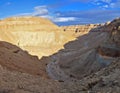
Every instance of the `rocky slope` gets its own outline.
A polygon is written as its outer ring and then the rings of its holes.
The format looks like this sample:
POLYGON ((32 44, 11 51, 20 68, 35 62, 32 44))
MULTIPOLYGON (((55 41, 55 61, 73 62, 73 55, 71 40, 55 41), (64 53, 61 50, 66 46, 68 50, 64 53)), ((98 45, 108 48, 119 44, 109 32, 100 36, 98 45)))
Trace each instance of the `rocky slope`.
POLYGON ((85 76, 97 71, 98 70, 102 68, 104 64, 108 64, 106 63, 101 63, 102 60, 106 61, 105 60, 105 59, 99 55, 95 49, 97 47, 102 43, 104 42, 104 41, 107 37, 107 33, 105 32, 93 32, 86 35, 79 37, 78 40, 70 42, 69 43, 65 45, 65 49, 60 51, 56 54, 52 56, 52 60, 54 61, 49 64, 48 65, 48 73, 52 74, 52 79, 54 76, 54 80, 56 77, 56 80, 69 80, 70 77, 72 77, 80 79, 85 76), (63 73, 65 74, 62 74, 63 73))
POLYGON ((64 45, 65 49, 60 51, 56 54, 52 56, 53 60, 53 62, 49 64, 48 65, 47 71, 48 71, 50 77, 57 80, 63 80, 63 81, 76 79, 80 79, 91 74, 92 73, 94 73, 105 67, 109 65, 114 61, 116 61, 119 56, 120 52, 119 43, 119 27, 120 19, 115 20, 106 26, 103 26, 102 30, 96 31, 94 33, 94 30, 85 35, 78 37, 79 38, 75 41, 70 42, 64 45), (104 31, 103 29, 104 27, 104 31), (113 39, 114 37, 114 41, 113 39))
POLYGON ((59 82, 58 82, 51 80, 43 78, 39 76, 34 76, 29 74, 17 72, 18 71, 9 71, 4 68, 1 65, 0 68, 0 73, 1 71, 0 76, 0 93, 61 93, 59 92, 60 90, 60 86, 59 82))
POLYGON ((41 60, 40 62, 37 56, 32 56, 29 54, 27 53, 29 52, 24 51, 18 47, 9 43, 0 41, 0 65, 5 68, 9 70, 22 72, 27 73, 34 75, 39 75, 45 77, 47 77, 46 71, 45 67, 46 69, 46 63, 41 60))

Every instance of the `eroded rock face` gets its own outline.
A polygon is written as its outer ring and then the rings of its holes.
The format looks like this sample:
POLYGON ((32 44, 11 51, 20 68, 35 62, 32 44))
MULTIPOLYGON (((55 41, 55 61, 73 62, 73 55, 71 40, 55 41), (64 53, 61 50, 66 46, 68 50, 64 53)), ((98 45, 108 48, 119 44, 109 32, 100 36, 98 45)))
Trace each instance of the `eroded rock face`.
POLYGON ((116 46, 120 47, 120 18, 118 19, 113 20, 109 26, 110 28, 110 25, 112 29, 111 32, 110 41, 114 43, 116 46))
POLYGON ((62 46, 67 42, 74 39, 74 38, 61 30, 58 26, 54 24, 50 21, 46 19, 37 17, 14 17, 12 18, 8 18, 1 21, 0 22, 0 39, 3 41, 7 41, 12 43, 22 48, 22 49, 27 50, 30 54, 39 56, 39 57, 51 55, 51 54, 56 52, 60 49, 64 47, 62 46))
POLYGON ((93 28, 93 32, 89 32, 88 34, 78 37, 78 39, 65 45, 65 49, 60 51, 56 54, 53 56, 54 62, 49 65, 48 66, 48 70, 49 68, 51 72, 48 71, 48 73, 50 73, 51 78, 65 80, 65 81, 68 80, 80 79, 84 78, 84 77, 96 72, 105 67, 111 64, 112 62, 117 60, 120 56, 120 44, 119 46, 120 41, 119 36, 120 38, 119 29, 120 23, 120 19, 117 19, 108 24, 107 24, 101 28, 103 30, 99 30, 95 28, 95 31, 93 28))
POLYGON ((107 30, 108 28, 110 33, 108 37, 109 38, 105 41, 106 42, 101 45, 100 46, 98 49, 99 53, 104 56, 113 57, 120 57, 120 18, 118 19, 116 19, 111 22, 107 27, 107 30))
POLYGON ((88 33, 91 31, 101 31, 102 30, 101 27, 105 25, 103 24, 89 24, 87 25, 77 25, 65 26, 61 26, 62 29, 69 34, 75 37, 78 37, 88 33))
POLYGON ((82 36, 77 39, 76 41, 70 42, 69 43, 65 45, 65 49, 60 51, 51 58, 53 58, 53 62, 49 64, 47 70, 51 78, 58 80, 69 81, 76 79, 81 79, 86 76, 91 74, 92 73, 96 72, 107 65, 108 63, 109 65, 109 60, 108 60, 105 58, 101 58, 97 52, 95 48, 99 46, 100 44, 104 42, 104 41, 107 37, 107 33, 105 32, 92 32, 90 33, 82 36), (101 61, 103 60, 104 62, 102 63, 101 61), (107 61, 104 61, 105 59, 107 61))

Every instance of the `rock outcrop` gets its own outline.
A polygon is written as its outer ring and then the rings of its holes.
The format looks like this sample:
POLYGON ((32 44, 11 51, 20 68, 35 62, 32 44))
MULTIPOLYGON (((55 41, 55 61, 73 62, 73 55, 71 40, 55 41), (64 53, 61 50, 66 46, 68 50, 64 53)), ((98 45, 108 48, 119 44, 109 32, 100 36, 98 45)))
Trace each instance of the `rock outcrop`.
POLYGON ((104 41, 107 37, 107 33, 105 32, 93 32, 86 35, 84 35, 80 37, 76 40, 68 43, 68 44, 65 45, 65 49, 60 51, 56 54, 52 56, 53 60, 54 61, 49 64, 48 65, 48 70, 47 68, 48 73, 50 73, 51 78, 53 78, 57 80, 62 80, 67 81, 65 80, 71 81, 71 77, 73 77, 72 79, 76 78, 79 79, 83 78, 85 76, 90 75, 90 74, 99 70, 104 67, 104 61, 102 64, 101 61, 105 59, 103 58, 101 58, 95 49, 97 47, 102 43, 104 42, 104 41))
POLYGON ((65 26, 61 26, 61 27, 63 30, 64 31, 71 35, 75 37, 78 37, 88 33, 91 31, 100 31, 104 30, 100 28, 103 26, 105 26, 105 24, 90 24, 86 25, 77 25, 65 26))
POLYGON ((76 79, 81 79, 86 76, 88 76, 92 73, 94 73, 105 67, 106 67, 112 63, 112 62, 118 60, 116 59, 120 57, 120 49, 119 45, 120 39, 119 40, 120 35, 119 33, 120 19, 117 19, 106 25, 100 28, 102 30, 99 30, 95 28, 95 31, 93 28, 88 34, 78 37, 78 39, 76 41, 70 42, 67 44, 65 44, 65 49, 58 52, 57 54, 53 55, 53 59, 54 63, 50 63, 48 66, 48 72, 51 78, 59 80, 67 81, 66 80, 70 81, 76 79))
POLYGON ((120 57, 120 19, 116 19, 112 21, 107 27, 107 30, 108 28, 110 32, 109 37, 106 41, 106 42, 101 45, 100 46, 98 49, 99 53, 104 56, 113 57, 120 57))

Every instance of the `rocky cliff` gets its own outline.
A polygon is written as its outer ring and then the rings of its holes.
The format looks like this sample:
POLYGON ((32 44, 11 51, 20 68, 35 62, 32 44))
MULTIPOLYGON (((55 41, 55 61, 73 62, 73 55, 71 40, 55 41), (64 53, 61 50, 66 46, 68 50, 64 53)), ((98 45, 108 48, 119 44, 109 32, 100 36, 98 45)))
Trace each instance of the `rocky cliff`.
POLYGON ((71 35, 75 37, 78 37, 88 33, 91 31, 100 31, 104 29, 102 29, 103 27, 104 26, 108 24, 89 24, 87 25, 75 25, 65 26, 61 26, 61 30, 62 28, 63 30, 64 31, 71 35), (101 27, 102 27, 102 28, 101 29, 101 27))
POLYGON ((89 33, 84 35, 77 38, 77 40, 65 44, 65 49, 60 51, 52 57, 54 62, 49 64, 47 69, 50 77, 54 79, 66 81, 66 80, 70 81, 68 80, 80 79, 91 74, 92 73, 94 73, 105 67, 109 65, 114 61, 116 61, 120 54, 119 39, 119 33, 120 19, 115 19, 117 20, 114 20, 110 23, 101 27, 97 27, 100 29, 92 29, 89 33))
POLYGON ((103 44, 102 43, 98 49, 99 53, 104 56, 114 57, 118 58, 116 57, 120 57, 120 19, 116 19, 112 21, 106 28, 107 30, 108 28, 110 33, 108 38, 103 44))
POLYGON ((85 76, 90 75, 90 74, 99 70, 105 66, 107 65, 108 59, 106 59, 102 57, 98 54, 96 49, 94 49, 104 42, 105 39, 106 41, 107 35, 109 33, 103 32, 91 32, 91 33, 81 36, 76 40, 68 43, 69 44, 65 44, 65 49, 60 51, 56 54, 52 56, 53 60, 54 61, 49 64, 48 65, 48 72, 52 78, 59 80, 65 80, 65 81, 70 79, 71 80, 70 78, 73 77, 72 79, 76 78, 79 79, 83 78, 85 76), (63 73, 65 74, 62 74, 63 73))
POLYGON ((64 47, 62 46, 67 42, 74 39, 74 38, 61 30, 58 26, 54 24, 50 21, 47 19, 36 17, 14 17, 12 18, 8 18, 1 21, 0 22, 0 39, 3 41, 7 41, 12 43, 20 47, 25 50, 26 50, 31 54, 36 55, 40 57, 42 56, 46 56, 51 55, 51 54, 56 52, 60 49, 64 47))

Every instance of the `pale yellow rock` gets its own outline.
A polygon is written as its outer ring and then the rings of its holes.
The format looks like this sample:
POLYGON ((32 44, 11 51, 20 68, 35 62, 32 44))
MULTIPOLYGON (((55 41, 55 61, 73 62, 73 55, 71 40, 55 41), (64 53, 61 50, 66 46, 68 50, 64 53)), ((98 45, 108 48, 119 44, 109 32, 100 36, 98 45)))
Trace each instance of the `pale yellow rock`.
POLYGON ((63 48, 63 45, 68 42, 75 39, 75 38, 71 36, 66 33, 59 27, 51 22, 50 20, 38 17, 11 17, 13 18, 8 18, 1 21, 0 22, 0 40, 2 41, 6 41, 14 44, 20 47, 25 50, 27 50, 30 54, 39 56, 39 57, 52 55, 52 54, 56 52, 60 49, 63 48))
POLYGON ((76 37, 81 36, 90 32, 88 31, 92 31, 91 30, 100 26, 102 25, 100 24, 90 24, 86 25, 75 25, 65 26, 61 26, 61 30, 62 29, 67 33, 72 36, 76 37), (84 33, 81 33, 82 32, 84 33))

